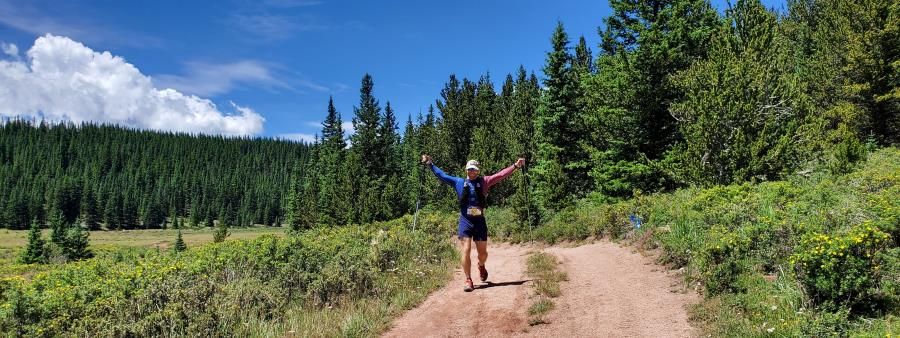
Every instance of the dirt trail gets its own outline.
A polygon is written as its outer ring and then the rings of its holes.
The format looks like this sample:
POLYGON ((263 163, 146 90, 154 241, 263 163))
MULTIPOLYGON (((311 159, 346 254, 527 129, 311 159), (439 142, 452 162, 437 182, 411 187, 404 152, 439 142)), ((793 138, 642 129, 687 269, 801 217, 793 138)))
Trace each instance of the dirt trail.
POLYGON ((525 262, 529 252, 542 249, 502 244, 489 246, 488 268, 490 272, 489 282, 469 294, 462 291, 464 276, 458 268, 451 283, 431 295, 418 307, 409 311, 396 321, 385 337, 453 337, 466 336, 489 337, 507 336, 604 337, 690 337, 699 334, 688 324, 687 305, 698 301, 696 294, 679 292, 681 283, 678 277, 653 263, 651 259, 618 244, 602 241, 592 244, 572 248, 550 247, 542 250, 553 254, 562 261, 561 269, 567 272, 570 281, 562 283, 562 295, 554 300, 555 308, 544 318, 550 323, 531 327, 527 324, 527 309, 531 305, 532 285, 525 274, 525 262))

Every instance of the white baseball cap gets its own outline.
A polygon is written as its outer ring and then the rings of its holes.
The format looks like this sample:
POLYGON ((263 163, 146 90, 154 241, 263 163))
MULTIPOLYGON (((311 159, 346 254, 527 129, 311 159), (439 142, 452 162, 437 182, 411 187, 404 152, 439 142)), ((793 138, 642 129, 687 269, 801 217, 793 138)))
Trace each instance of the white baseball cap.
POLYGON ((480 163, 476 160, 469 160, 466 165, 465 169, 468 170, 472 169, 480 171, 479 167, 480 165, 480 163))

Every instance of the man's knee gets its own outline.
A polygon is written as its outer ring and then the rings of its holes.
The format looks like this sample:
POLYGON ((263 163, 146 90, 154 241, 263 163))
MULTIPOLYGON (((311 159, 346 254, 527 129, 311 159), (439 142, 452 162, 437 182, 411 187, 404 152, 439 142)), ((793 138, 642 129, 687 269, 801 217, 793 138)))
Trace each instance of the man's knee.
POLYGON ((468 238, 462 238, 464 239, 460 239, 460 247, 462 251, 467 252, 467 253, 471 251, 472 243, 472 241, 468 238))

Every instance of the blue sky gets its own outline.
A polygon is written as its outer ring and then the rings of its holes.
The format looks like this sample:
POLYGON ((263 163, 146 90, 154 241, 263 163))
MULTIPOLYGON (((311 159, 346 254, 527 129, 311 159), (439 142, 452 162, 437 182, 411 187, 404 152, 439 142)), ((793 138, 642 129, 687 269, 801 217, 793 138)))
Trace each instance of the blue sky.
MULTIPOLYGON (((439 95, 440 89, 450 74, 476 79, 487 71, 498 84, 521 64, 539 75, 551 33, 558 19, 564 23, 573 42, 583 34, 596 54, 598 40, 597 29, 610 11, 606 1, 340 1, 320 0, 122 1, 104 0, 84 1, 0 0, 0 38, 7 62, 21 62, 31 68, 39 60, 45 64, 69 61, 60 50, 81 48, 66 40, 83 44, 86 52, 109 52, 111 59, 86 56, 65 81, 80 81, 81 73, 97 71, 96 89, 56 103, 58 109, 98 91, 118 97, 150 95, 149 102, 159 102, 157 89, 170 88, 201 101, 180 97, 167 99, 171 110, 138 111, 112 120, 141 127, 166 129, 166 123, 179 123, 171 109, 199 109, 210 117, 179 130, 277 136, 307 137, 319 131, 316 124, 323 119, 329 94, 334 96, 336 106, 347 122, 358 99, 358 83, 365 72, 374 75, 375 93, 382 104, 389 100, 404 123, 407 115, 424 111, 439 95), (109 86, 130 86, 144 77, 148 77, 152 86, 139 93, 109 86), (43 57, 29 63, 26 53, 34 45, 43 57), (226 115, 242 114, 246 119, 223 120, 216 112, 226 115), (142 115, 169 116, 168 122, 157 122, 142 115), (48 33, 57 39, 36 44, 36 40, 48 33), (253 128, 233 128, 240 123, 255 124, 253 128), (136 76, 125 63, 132 65, 140 73, 136 76), (109 72, 127 75, 105 77, 109 72), (214 106, 204 105, 203 99, 208 99, 214 106)), ((80 115, 75 112, 47 116, 78 119, 99 119, 98 114, 80 115)), ((780 7, 783 1, 767 0, 766 5, 780 7)), ((43 73, 42 79, 54 78, 52 73, 43 73)), ((721 9, 726 1, 713 1, 721 9)), ((64 86, 46 96, 73 86, 64 86)), ((122 107, 109 103, 103 107, 122 107)), ((84 104, 93 108, 91 99, 84 104)))

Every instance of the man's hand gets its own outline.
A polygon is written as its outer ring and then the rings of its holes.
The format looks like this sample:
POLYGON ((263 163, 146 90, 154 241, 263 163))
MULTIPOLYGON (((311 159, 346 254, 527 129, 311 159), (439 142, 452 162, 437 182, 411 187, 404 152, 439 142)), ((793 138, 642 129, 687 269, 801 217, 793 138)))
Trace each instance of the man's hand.
POLYGON ((422 154, 421 158, 421 162, 424 164, 431 164, 432 162, 432 157, 426 154, 422 154))
POLYGON ((518 168, 520 168, 524 166, 525 164, 525 160, 524 158, 520 158, 515 162, 515 166, 518 168))

